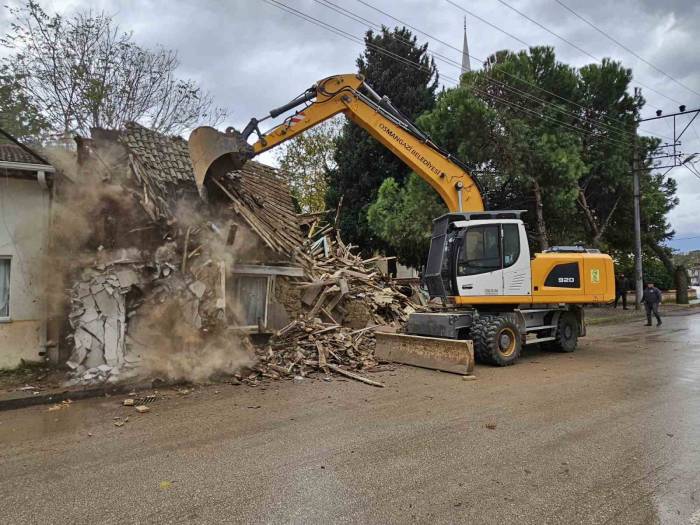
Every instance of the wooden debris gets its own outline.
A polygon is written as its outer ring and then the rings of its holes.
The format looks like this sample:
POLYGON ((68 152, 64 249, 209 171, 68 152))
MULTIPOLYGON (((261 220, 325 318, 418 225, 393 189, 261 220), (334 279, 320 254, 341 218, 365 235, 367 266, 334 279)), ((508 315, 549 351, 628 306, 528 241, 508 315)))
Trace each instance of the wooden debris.
POLYGON ((375 329, 382 326, 396 328, 404 323, 411 312, 421 310, 421 306, 402 293, 389 278, 385 277, 372 265, 378 258, 363 259, 352 253, 352 247, 344 244, 335 231, 327 227, 317 228, 314 224, 311 229, 318 232, 315 239, 309 238, 307 248, 313 262, 305 267, 306 280, 293 283, 299 288, 302 308, 298 317, 276 332, 266 346, 257 350, 258 361, 246 382, 256 382, 261 377, 305 377, 317 371, 333 372, 373 386, 382 387, 382 383, 365 377, 357 372, 370 370, 378 364, 374 356, 375 340, 375 329), (322 236, 324 249, 318 250, 318 235, 322 236))
POLYGON ((377 381, 372 380, 361 375, 356 373, 345 370, 335 365, 331 364, 327 364, 328 368, 340 374, 345 376, 362 382, 370 385, 380 387, 384 387, 384 384, 377 381))

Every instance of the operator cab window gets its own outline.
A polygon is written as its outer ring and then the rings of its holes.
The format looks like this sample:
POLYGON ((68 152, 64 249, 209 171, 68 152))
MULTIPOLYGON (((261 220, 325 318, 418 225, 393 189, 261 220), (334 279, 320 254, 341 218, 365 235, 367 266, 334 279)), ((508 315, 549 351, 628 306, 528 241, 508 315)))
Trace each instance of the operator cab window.
POLYGON ((492 225, 487 225, 475 226, 467 228, 459 254, 458 265, 458 276, 464 276, 473 275, 495 271, 501 269, 501 261, 499 241, 499 225, 496 224, 492 225))
POLYGON ((517 224, 502 224, 503 240, 503 269, 512 266, 518 259, 520 251, 520 246, 519 229, 517 224))

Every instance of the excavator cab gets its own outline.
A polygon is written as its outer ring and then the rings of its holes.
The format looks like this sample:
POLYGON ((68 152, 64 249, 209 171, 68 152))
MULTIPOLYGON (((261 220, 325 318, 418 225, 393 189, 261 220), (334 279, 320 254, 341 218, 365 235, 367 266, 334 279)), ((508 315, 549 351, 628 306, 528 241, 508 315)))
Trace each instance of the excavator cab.
POLYGON ((505 295, 530 296, 530 253, 524 224, 520 218, 523 210, 512 211, 457 213, 447 214, 435 220, 425 275, 425 281, 431 298, 440 297, 447 303, 448 298, 456 296, 477 298, 482 297, 501 297, 505 295))

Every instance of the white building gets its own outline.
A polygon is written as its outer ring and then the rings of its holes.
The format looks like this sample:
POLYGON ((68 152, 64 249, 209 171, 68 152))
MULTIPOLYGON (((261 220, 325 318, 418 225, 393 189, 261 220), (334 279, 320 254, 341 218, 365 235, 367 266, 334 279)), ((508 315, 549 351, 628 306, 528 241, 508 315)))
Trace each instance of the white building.
POLYGON ((700 286, 700 265, 699 265, 688 268, 688 272, 690 280, 690 285, 696 287, 700 286))
POLYGON ((55 170, 29 150, 13 144, 0 144, 0 369, 15 367, 24 361, 39 361, 46 350, 47 340, 47 309, 45 289, 45 271, 50 271, 50 264, 46 264, 48 250, 51 195, 48 182, 55 170))

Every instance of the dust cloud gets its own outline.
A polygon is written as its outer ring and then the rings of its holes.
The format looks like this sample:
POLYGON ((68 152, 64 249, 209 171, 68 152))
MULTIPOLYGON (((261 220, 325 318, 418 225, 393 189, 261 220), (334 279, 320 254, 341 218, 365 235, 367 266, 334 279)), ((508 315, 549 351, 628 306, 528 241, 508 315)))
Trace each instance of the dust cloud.
MULTIPOLYGON (((110 284, 112 275, 128 270, 135 276, 128 285, 119 290, 126 298, 125 337, 119 341, 120 366, 113 366, 110 377, 97 375, 97 380, 119 381, 148 378, 158 378, 170 381, 202 382, 220 374, 232 374, 254 364, 254 351, 247 335, 231 327, 239 325, 240 300, 226 293, 226 284, 237 258, 260 252, 259 241, 224 208, 214 213, 213 207, 198 199, 179 198, 170 203, 171 217, 166 219, 158 215, 147 189, 130 174, 124 150, 117 145, 103 149, 78 165, 75 152, 53 149, 45 152, 62 177, 55 193, 49 268, 51 273, 46 290, 53 316, 72 320, 63 331, 70 333, 63 345, 73 358, 77 354, 72 333, 81 328, 94 335, 88 324, 107 322, 105 312, 97 310, 98 320, 75 295, 82 283, 94 283, 96 274, 110 284), (73 295, 67 300, 66 290, 73 288, 73 295)), ((95 368, 89 368, 83 352, 83 360, 74 362, 73 380, 83 384, 95 381, 95 368)), ((107 331, 104 338, 87 351, 104 353, 104 362, 109 365, 107 331)), ((97 362, 93 355, 89 363, 97 362)))

